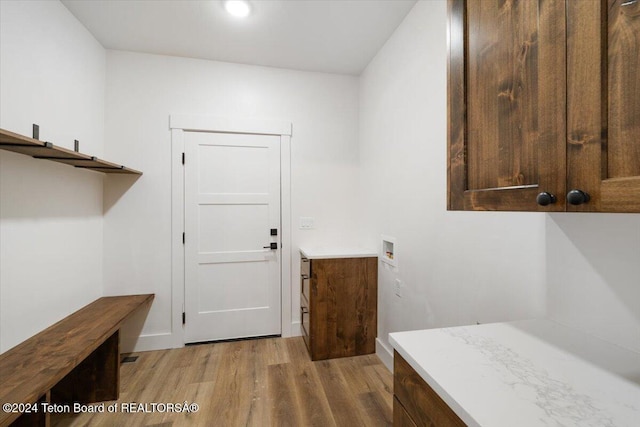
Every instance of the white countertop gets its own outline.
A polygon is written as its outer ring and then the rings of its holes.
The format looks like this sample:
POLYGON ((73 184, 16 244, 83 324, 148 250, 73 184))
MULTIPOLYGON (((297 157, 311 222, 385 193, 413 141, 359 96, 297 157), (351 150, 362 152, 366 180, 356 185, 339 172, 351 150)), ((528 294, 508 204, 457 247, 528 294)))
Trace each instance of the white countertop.
POLYGON ((300 253, 305 257, 309 259, 322 259, 345 258, 356 258, 377 257, 377 251, 366 248, 348 248, 332 247, 328 248, 322 247, 316 248, 300 248, 300 253))
POLYGON ((389 338, 392 345, 418 373, 469 426, 501 427, 556 426, 579 427, 640 427, 640 354, 622 348, 563 326, 553 321, 541 319, 504 323, 392 333, 389 338))

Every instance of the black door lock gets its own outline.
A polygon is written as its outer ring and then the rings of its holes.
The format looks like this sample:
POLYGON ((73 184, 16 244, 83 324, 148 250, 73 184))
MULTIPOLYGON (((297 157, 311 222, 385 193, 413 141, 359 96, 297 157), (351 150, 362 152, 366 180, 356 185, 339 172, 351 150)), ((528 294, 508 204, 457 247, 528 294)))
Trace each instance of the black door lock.
POLYGON ((277 236, 278 234, 277 228, 271 228, 270 231, 270 235, 273 236, 277 236))

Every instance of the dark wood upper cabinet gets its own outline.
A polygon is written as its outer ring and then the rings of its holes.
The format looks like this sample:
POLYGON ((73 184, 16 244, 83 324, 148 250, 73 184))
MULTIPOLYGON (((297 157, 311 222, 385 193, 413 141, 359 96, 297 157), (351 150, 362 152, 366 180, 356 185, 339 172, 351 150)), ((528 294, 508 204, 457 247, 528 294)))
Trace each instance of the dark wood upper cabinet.
POLYGON ((448 114, 449 124, 448 210, 571 211, 640 212, 640 73, 640 1, 601 0, 541 0, 537 1, 481 0, 449 0, 449 49, 448 114))

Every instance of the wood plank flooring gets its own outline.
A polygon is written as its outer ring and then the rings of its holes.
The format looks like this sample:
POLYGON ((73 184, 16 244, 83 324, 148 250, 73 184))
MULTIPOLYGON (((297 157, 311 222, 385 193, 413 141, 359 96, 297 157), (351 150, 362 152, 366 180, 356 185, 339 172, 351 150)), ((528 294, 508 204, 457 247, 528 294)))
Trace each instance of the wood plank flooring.
POLYGON ((181 426, 273 426, 282 427, 317 426, 321 427, 390 426, 392 422, 393 379, 391 374, 375 355, 370 355, 311 362, 302 337, 289 338, 274 338, 200 345, 170 350, 137 353, 138 361, 121 365, 121 391, 119 401, 105 402, 105 407, 118 402, 118 412, 101 414, 57 415, 52 418, 52 426, 151 426, 158 427, 181 426), (143 413, 125 413, 121 411, 122 403, 181 403, 185 401, 199 404, 200 410, 194 413, 151 412, 143 413))

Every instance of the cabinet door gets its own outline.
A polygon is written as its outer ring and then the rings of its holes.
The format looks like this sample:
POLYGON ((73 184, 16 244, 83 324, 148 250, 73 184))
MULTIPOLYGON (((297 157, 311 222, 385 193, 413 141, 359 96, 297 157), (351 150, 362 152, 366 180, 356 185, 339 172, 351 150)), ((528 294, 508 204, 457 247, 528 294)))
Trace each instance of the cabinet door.
POLYGON ((566 33, 564 1, 545 1, 449 0, 449 46, 448 117, 449 121, 448 210, 506 210, 551 211, 564 210, 566 177, 566 115, 566 33), (543 206, 536 204, 536 196, 543 191, 556 196, 556 203, 543 206))
POLYGON ((567 119, 567 143, 568 190, 577 189, 590 195, 590 201, 576 206, 567 204, 568 211, 640 212, 640 73, 640 2, 630 0, 588 1, 572 0, 567 3, 567 52, 568 56, 567 119))

